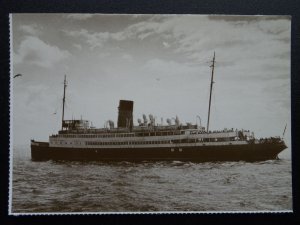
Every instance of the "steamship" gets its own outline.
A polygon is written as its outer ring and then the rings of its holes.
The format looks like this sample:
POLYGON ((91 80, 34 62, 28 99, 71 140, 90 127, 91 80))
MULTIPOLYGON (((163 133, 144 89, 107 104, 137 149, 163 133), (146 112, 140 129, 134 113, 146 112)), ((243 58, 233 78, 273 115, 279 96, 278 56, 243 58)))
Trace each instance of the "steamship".
POLYGON ((93 161, 192 161, 199 162, 222 161, 263 161, 277 158, 279 153, 287 147, 281 137, 273 137, 261 139, 256 139, 253 132, 248 130, 226 129, 215 131, 209 130, 209 126, 211 99, 212 92, 215 60, 215 53, 210 67, 212 67, 208 113, 207 127, 206 128, 201 125, 189 123, 182 125, 177 116, 172 120, 168 119, 166 125, 156 123, 154 115, 143 115, 143 119, 138 119, 138 125, 134 125, 133 120, 133 108, 134 102, 127 100, 120 100, 118 110, 118 119, 116 128, 113 121, 108 120, 104 128, 93 128, 87 120, 64 120, 65 93, 66 89, 66 75, 64 81, 64 86, 62 118, 62 126, 60 131, 56 134, 51 135, 48 142, 43 142, 31 140, 31 156, 33 161, 60 160, 93 161))

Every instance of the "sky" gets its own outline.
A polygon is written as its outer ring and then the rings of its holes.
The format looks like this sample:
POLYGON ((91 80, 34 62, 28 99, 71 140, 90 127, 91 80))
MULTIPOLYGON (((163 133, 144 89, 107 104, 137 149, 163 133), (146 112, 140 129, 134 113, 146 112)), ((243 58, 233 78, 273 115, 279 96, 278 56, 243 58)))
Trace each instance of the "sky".
POLYGON ((208 110, 209 90, 211 75, 211 61, 215 51, 216 57, 210 123, 210 130, 218 130, 226 128, 248 129, 254 132, 256 137, 281 136, 287 123, 285 139, 290 146, 291 115, 290 104, 290 56, 291 22, 288 16, 236 16, 214 15, 157 15, 83 14, 11 14, 11 40, 12 52, 11 75, 22 74, 19 78, 11 78, 12 96, 13 145, 30 145, 30 139, 47 141, 49 135, 57 133, 61 126, 61 117, 64 74, 67 78, 65 119, 84 119, 92 121, 93 126, 103 127, 105 122, 110 119, 117 123, 119 99, 134 100, 134 123, 145 114, 154 114, 157 122, 178 116, 181 123, 191 122, 199 124, 198 115, 201 119, 201 124, 206 127, 208 110))

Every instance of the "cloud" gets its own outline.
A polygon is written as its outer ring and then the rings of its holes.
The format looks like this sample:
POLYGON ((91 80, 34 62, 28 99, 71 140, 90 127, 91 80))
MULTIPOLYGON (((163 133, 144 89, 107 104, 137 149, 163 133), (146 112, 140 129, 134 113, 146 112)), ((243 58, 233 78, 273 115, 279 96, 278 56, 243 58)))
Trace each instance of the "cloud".
MULTIPOLYGON (((179 18, 171 16, 165 17, 160 17, 154 16, 145 21, 135 23, 118 32, 91 32, 85 29, 77 30, 62 31, 68 36, 80 38, 86 41, 90 46, 92 50, 96 47, 102 47, 105 42, 109 40, 120 41, 127 40, 132 39, 130 40, 136 39, 143 40, 150 37, 155 34, 163 35, 161 36, 165 37, 171 37, 171 33, 176 35, 172 37, 178 38, 183 35, 181 33, 177 33, 180 29, 178 31, 177 23, 180 22, 182 23, 183 33, 185 32, 187 27, 192 26, 190 29, 194 32, 193 25, 194 24, 190 24, 191 20, 184 18, 179 18)), ((169 44, 166 40, 163 44, 168 49, 169 44)), ((199 20, 195 19, 194 22, 195 24, 199 23, 199 20)))
POLYGON ((125 53, 122 55, 122 59, 123 59, 127 61, 132 62, 133 61, 133 57, 129 54, 125 53))
POLYGON ((17 63, 27 63, 35 65, 42 67, 50 67, 59 62, 69 57, 70 55, 69 51, 59 49, 57 46, 53 46, 44 42, 38 38, 36 37, 28 36, 21 42, 20 46, 17 51, 14 55, 14 62, 17 63))
POLYGON ((169 48, 170 46, 171 45, 167 42, 163 42, 163 46, 166 48, 169 48))
MULTIPOLYGON (((110 18, 105 15, 70 15, 64 14, 64 20, 57 20, 57 14, 44 19, 44 15, 35 16, 35 23, 39 26, 32 25, 32 18, 27 19, 23 16, 16 17, 14 35, 14 62, 24 63, 16 66, 16 70, 29 75, 13 83, 19 88, 14 88, 15 124, 21 124, 29 118, 28 123, 15 131, 22 137, 25 129, 30 130, 33 121, 43 122, 46 113, 52 114, 55 108, 60 105, 62 70, 67 73, 70 84, 68 89, 69 107, 76 116, 84 113, 88 118, 98 122, 102 127, 102 121, 112 117, 117 118, 116 103, 122 98, 135 100, 135 115, 147 112, 158 112, 157 116, 166 118, 170 113, 175 112, 184 120, 192 121, 196 112, 203 120, 207 112, 207 104, 209 97, 209 86, 211 71, 209 65, 215 50, 216 53, 215 81, 213 95, 212 127, 222 128, 228 125, 258 130, 263 135, 276 133, 278 124, 289 121, 290 87, 289 79, 290 69, 290 20, 279 17, 225 17, 214 17, 186 15, 115 15, 110 18), (52 66, 71 56, 68 52, 58 48, 52 43, 56 43, 73 53, 72 60, 68 60, 61 66, 46 71, 41 79, 35 79, 41 73, 25 65, 31 64, 46 67, 52 66), (48 86, 52 81, 56 89, 39 87, 34 88, 35 85, 44 84, 48 86), (92 112, 74 102, 81 102, 86 106, 98 108, 92 112), (96 113, 102 105, 106 106, 101 117, 96 113), (38 38, 34 38, 39 30, 44 32, 38 38), (260 131, 261 124, 269 127, 260 131), (85 81, 82 84, 82 74, 86 74, 85 81), (92 52, 80 51, 81 50, 96 49, 92 52), (142 89, 144 93, 136 92, 138 88, 142 89), (39 115, 33 111, 44 112, 39 115), (107 92, 111 97, 107 100, 107 92), (148 104, 154 100, 156 104, 148 104), (51 99, 56 99, 55 105, 51 99), (41 26, 48 29, 41 30, 41 26), (55 75, 59 79, 52 79, 55 75), (27 87, 29 91, 21 89, 27 87), (250 118, 255 119, 255 124, 250 118)), ((45 124, 43 132, 36 131, 37 134, 43 134, 47 139, 49 124, 45 124)), ((67 114, 71 117, 71 110, 67 114)))
POLYGON ((41 32, 37 25, 33 24, 34 25, 21 25, 19 28, 21 31, 25 33, 33 36, 37 36, 41 34, 41 32))
POLYGON ((74 43, 73 45, 76 49, 81 50, 82 50, 82 46, 80 44, 76 44, 74 43))
MULTIPOLYGON (((160 21, 153 21, 156 17, 156 16, 149 18, 149 21, 138 22, 127 27, 121 31, 117 32, 92 32, 85 29, 77 30, 64 30, 63 32, 67 35, 71 37, 81 38, 83 40, 89 45, 91 49, 98 47, 103 47, 104 43, 109 40, 120 41, 132 39, 136 39, 143 40, 147 38, 156 33, 159 29, 161 25, 160 21)), ((160 16, 158 20, 161 20, 160 16)), ((161 32, 164 32, 163 28, 161 32)))
POLYGON ((103 47, 104 43, 109 40, 121 41, 127 39, 125 38, 129 38, 132 34, 127 30, 124 32, 117 32, 113 33, 109 32, 89 32, 89 31, 85 29, 78 30, 80 31, 74 30, 69 31, 65 30, 63 32, 64 34, 71 37, 80 38, 86 42, 90 47, 91 49, 95 49, 97 47, 103 47))
POLYGON ((162 16, 159 20, 154 17, 148 20, 134 24, 123 30, 123 38, 137 38, 141 40, 154 35, 159 35, 163 39, 163 45, 167 48, 170 42, 176 47, 173 51, 183 54, 191 59, 198 61, 204 60, 200 56, 207 55, 205 52, 210 53, 214 50, 218 50, 218 52, 234 52, 238 54, 232 54, 231 62, 250 57, 256 58, 259 52, 262 57, 274 57, 274 54, 282 54, 282 49, 289 51, 285 46, 289 44, 290 30, 290 21, 285 17, 230 17, 229 20, 212 20, 205 16, 199 18, 199 16, 176 16, 162 16), (266 52, 263 46, 270 46, 266 52), (219 34, 222 30, 222 35, 219 34))
MULTIPOLYGON (((289 79, 290 31, 290 20, 286 17, 243 17, 239 16, 231 17, 216 17, 216 19, 211 19, 214 17, 188 15, 182 16, 177 15, 175 16, 147 16, 144 21, 134 23, 117 32, 93 32, 85 30, 75 31, 68 31, 69 35, 80 38, 88 43, 90 48, 101 47, 108 41, 137 41, 137 44, 148 39, 153 43, 159 42, 159 46, 163 46, 164 50, 168 55, 171 50, 173 57, 179 57, 192 65, 208 66, 214 51, 216 51, 217 58, 216 69, 222 73, 226 79, 239 79, 241 78, 254 81, 276 79, 289 79)), ((154 59, 146 63, 147 69, 160 68, 166 68, 164 72, 169 74, 170 69, 175 67, 170 59, 169 63, 163 63, 158 59, 154 59)), ((178 71, 185 73, 183 69, 178 71)))
POLYGON ((286 19, 290 19, 290 16, 281 16, 283 15, 277 16, 269 15, 265 16, 257 15, 259 16, 247 15, 208 15, 210 16, 206 16, 211 20, 217 20, 232 21, 234 22, 239 21, 256 22, 262 20, 269 20, 286 19))
POLYGON ((70 19, 79 20, 86 20, 93 17, 93 14, 68 14, 70 15, 66 15, 66 18, 70 19))
POLYGON ((141 78, 145 80, 151 79, 159 77, 163 79, 161 80, 168 80, 168 85, 172 85, 172 82, 176 82, 180 80, 184 77, 190 81, 193 80, 203 79, 202 78, 199 74, 203 74, 205 77, 206 67, 203 71, 203 69, 196 66, 193 66, 186 63, 180 63, 176 61, 170 60, 163 60, 159 58, 154 58, 149 60, 142 66, 141 71, 145 71, 140 73, 141 78))
POLYGON ((134 37, 139 39, 142 40, 156 33, 153 31, 159 29, 160 23, 158 22, 152 21, 152 19, 148 20, 150 21, 145 21, 134 24, 125 29, 124 32, 123 31, 125 37, 134 38, 134 37))
POLYGON ((290 29, 287 29, 287 21, 289 20, 280 19, 278 20, 263 20, 258 22, 257 25, 258 29, 268 34, 273 35, 276 39, 281 38, 285 38, 290 36, 290 29))
POLYGON ((102 47, 105 41, 107 41, 111 36, 112 35, 108 32, 91 33, 85 29, 82 29, 78 31, 64 31, 65 34, 72 37, 79 38, 83 39, 84 40, 89 44, 91 49, 93 49, 97 47, 102 47))
POLYGON ((229 17, 223 16, 215 17, 187 15, 182 16, 178 15, 174 16, 151 16, 147 15, 144 21, 134 23, 117 32, 91 32, 86 30, 76 31, 68 31, 69 35, 81 38, 88 43, 91 49, 104 46, 105 42, 110 41, 138 41, 137 44, 148 38, 153 43, 160 42, 166 52, 172 51, 173 57, 177 56, 186 59, 190 64, 199 65, 207 65, 209 58, 215 50, 217 57, 217 69, 222 68, 222 73, 226 74, 233 79, 234 74, 239 77, 243 76, 253 80, 262 79, 271 79, 275 77, 280 77, 284 79, 284 73, 287 80, 289 78, 290 42, 290 17, 258 16, 233 16, 229 17))

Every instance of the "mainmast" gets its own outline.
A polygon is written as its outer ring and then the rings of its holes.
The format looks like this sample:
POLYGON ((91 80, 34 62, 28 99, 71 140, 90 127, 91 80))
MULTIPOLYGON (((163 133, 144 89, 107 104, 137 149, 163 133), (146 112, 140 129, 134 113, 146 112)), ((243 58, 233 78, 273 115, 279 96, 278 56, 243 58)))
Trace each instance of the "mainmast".
POLYGON ((208 113, 207 128, 207 132, 209 132, 209 128, 210 114, 211 101, 212 91, 214 81, 213 80, 214 73, 215 59, 215 51, 214 54, 212 64, 210 67, 212 68, 211 78, 210 89, 209 104, 208 113))
POLYGON ((66 80, 66 76, 65 74, 64 81, 64 88, 63 97, 63 101, 62 116, 62 131, 63 129, 64 113, 65 99, 65 93, 67 84, 66 80))

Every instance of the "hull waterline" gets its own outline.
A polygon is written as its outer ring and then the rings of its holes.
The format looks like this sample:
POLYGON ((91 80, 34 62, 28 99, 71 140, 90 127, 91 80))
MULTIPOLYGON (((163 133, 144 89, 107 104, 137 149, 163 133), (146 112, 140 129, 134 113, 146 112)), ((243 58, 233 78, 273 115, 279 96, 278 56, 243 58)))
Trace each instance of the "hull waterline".
POLYGON ((221 146, 210 146, 174 148, 167 147, 132 148, 72 148, 50 147, 47 142, 43 143, 39 142, 31 145, 31 155, 33 161, 61 160, 82 161, 180 161, 203 162, 226 161, 246 161, 250 162, 259 161, 272 160, 277 158, 279 153, 287 147, 284 143, 262 144, 231 145, 221 146))

